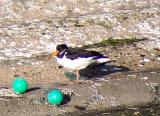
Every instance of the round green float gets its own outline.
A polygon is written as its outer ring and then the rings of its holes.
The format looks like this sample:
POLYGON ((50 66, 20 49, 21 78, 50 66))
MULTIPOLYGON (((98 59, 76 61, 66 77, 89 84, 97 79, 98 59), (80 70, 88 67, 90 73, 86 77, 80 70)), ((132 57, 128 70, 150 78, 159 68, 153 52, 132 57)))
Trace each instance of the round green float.
POLYGON ((28 87, 28 83, 27 82, 24 78, 20 77, 17 77, 12 83, 12 88, 15 93, 20 94, 21 94, 27 91, 28 87))
POLYGON ((63 99, 63 94, 60 90, 56 89, 53 90, 48 93, 48 102, 53 105, 58 105, 62 103, 63 99))

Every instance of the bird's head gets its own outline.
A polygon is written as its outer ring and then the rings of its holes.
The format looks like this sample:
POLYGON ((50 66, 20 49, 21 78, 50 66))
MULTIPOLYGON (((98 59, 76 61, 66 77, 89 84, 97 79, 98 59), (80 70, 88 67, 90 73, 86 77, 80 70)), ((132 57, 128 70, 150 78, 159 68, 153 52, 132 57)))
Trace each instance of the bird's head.
POLYGON ((63 54, 63 52, 64 54, 67 49, 68 48, 66 44, 59 44, 61 45, 57 45, 56 49, 57 50, 52 52, 52 56, 58 56, 63 54))

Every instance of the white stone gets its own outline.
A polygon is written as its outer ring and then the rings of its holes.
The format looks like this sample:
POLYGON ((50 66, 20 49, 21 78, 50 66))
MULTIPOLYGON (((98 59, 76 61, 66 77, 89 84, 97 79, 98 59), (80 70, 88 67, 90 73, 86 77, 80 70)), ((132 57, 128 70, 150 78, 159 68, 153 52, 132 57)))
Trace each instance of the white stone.
POLYGON ((145 62, 149 62, 152 61, 146 58, 144 58, 143 61, 145 62))
POLYGON ((148 79, 148 77, 144 77, 141 79, 146 80, 148 79))
POLYGON ((23 63, 21 62, 16 63, 19 65, 23 65, 23 63))
POLYGON ((160 61, 160 57, 155 58, 159 61, 160 61))

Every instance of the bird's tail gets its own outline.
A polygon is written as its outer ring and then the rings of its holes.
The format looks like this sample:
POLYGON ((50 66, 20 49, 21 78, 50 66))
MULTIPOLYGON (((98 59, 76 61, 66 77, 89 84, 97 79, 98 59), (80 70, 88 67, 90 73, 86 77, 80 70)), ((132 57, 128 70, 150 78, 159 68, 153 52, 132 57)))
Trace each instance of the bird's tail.
POLYGON ((99 63, 103 63, 111 61, 112 60, 106 57, 102 57, 104 58, 98 58, 97 61, 99 63))

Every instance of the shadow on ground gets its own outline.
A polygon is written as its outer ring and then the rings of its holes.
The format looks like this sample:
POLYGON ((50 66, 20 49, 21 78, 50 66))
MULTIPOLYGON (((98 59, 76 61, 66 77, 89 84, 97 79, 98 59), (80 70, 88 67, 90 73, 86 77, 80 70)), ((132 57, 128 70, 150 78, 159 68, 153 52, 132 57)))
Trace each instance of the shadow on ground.
POLYGON ((42 89, 39 87, 31 87, 33 88, 29 88, 26 92, 26 93, 37 90, 42 89))
POLYGON ((60 104, 63 105, 64 105, 71 101, 71 96, 67 95, 64 94, 62 103, 60 104))
POLYGON ((80 71, 81 76, 87 77, 90 78, 101 78, 107 75, 114 73, 121 72, 125 72, 130 71, 129 68, 120 66, 116 66, 108 63, 104 63, 100 64, 93 64, 88 66, 87 68, 80 71))
MULTIPOLYGON (((92 64, 87 67, 87 68, 80 70, 80 75, 81 75, 80 79, 85 80, 97 78, 103 78, 108 75, 111 74, 119 72, 126 72, 130 71, 129 68, 120 66, 116 66, 108 63, 104 63, 100 64, 92 64)), ((72 80, 76 80, 76 75, 72 72, 66 72, 65 75, 68 79, 72 80)))

